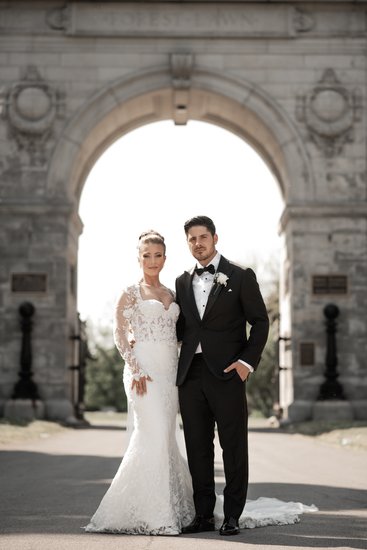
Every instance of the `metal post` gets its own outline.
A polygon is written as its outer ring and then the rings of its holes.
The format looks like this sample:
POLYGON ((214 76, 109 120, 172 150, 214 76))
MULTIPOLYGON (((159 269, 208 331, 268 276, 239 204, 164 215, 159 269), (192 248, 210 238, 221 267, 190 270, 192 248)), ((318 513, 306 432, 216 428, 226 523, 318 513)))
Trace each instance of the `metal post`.
POLYGON ((19 307, 19 311, 21 318, 22 339, 20 359, 20 364, 21 370, 18 372, 20 379, 16 384, 13 392, 12 399, 28 399, 35 401, 40 399, 37 386, 32 379, 33 374, 32 369, 32 357, 31 334, 33 325, 32 318, 35 312, 35 308, 33 304, 29 302, 24 302, 19 307))
POLYGON ((337 379, 339 375, 337 371, 337 366, 338 362, 337 353, 336 340, 337 324, 336 319, 339 314, 339 308, 334 304, 327 304, 324 309, 323 312, 326 318, 326 323, 327 344, 325 361, 326 367, 324 374, 326 379, 324 383, 321 385, 318 400, 344 400, 345 398, 342 386, 337 379))

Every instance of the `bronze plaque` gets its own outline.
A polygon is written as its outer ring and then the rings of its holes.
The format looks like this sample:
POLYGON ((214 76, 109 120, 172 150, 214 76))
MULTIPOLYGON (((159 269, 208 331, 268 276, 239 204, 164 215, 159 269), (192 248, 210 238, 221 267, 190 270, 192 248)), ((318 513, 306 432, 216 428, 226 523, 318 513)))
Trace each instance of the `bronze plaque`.
POLYGON ((348 285, 347 282, 347 276, 343 275, 314 275, 312 278, 312 290, 313 294, 319 295, 324 294, 346 294, 348 285))
POLYGON ((47 274, 43 273, 13 273, 11 277, 11 288, 12 292, 32 293, 34 292, 39 293, 43 293, 47 291, 47 274))
POLYGON ((315 347, 313 342, 304 342, 300 343, 300 362, 301 366, 313 366, 315 363, 315 347))

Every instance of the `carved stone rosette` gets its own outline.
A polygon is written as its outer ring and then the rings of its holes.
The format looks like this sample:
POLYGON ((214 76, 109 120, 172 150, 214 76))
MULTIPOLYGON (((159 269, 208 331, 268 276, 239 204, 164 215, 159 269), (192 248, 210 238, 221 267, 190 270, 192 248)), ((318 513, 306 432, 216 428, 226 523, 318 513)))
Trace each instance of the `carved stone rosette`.
POLYGON ((70 6, 65 6, 60 8, 53 8, 48 11, 46 15, 46 22, 49 27, 53 30, 60 31, 66 31, 70 22, 71 17, 70 12, 70 6))
POLYGON ((358 90, 349 90, 339 82, 333 69, 326 69, 319 83, 309 92, 297 98, 296 117, 305 124, 310 138, 323 152, 326 157, 332 157, 338 155, 342 150, 345 143, 353 141, 354 137, 353 131, 355 122, 361 120, 362 107, 361 96, 358 90))
POLYGON ((295 33, 305 33, 309 32, 314 29, 315 25, 315 19, 312 14, 297 8, 292 11, 293 21, 293 28, 295 33))
POLYGON ((16 142, 19 149, 24 150, 29 154, 30 165, 42 165, 45 161, 45 144, 51 133, 56 117, 63 115, 64 107, 64 97, 62 93, 51 86, 40 76, 36 66, 27 66, 23 79, 12 86, 4 93, 2 100, 3 105, 2 114, 7 121, 10 135, 16 142))

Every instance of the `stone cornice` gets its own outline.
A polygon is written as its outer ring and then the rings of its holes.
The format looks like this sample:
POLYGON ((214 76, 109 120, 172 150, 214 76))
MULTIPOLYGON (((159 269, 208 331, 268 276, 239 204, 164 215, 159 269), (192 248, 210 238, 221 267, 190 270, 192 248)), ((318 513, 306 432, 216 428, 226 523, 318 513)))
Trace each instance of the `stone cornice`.
POLYGON ((308 204, 289 204, 284 209, 279 222, 279 227, 282 232, 287 225, 288 222, 293 219, 316 218, 336 218, 340 217, 353 218, 367 218, 367 202, 351 202, 347 203, 330 203, 308 204))
POLYGON ((45 201, 35 200, 26 200, 0 199, 0 216, 8 215, 17 216, 64 216, 72 221, 71 226, 75 228, 78 235, 82 232, 84 225, 78 213, 76 204, 71 201, 60 199, 45 199, 45 201))
POLYGON ((153 2, 66 2, 63 7, 57 7, 51 2, 34 3, 30 8, 23 3, 21 8, 15 2, 8 6, 0 5, 0 34, 33 34, 37 28, 37 35, 49 34, 85 37, 128 38, 229 38, 233 39, 250 38, 289 38, 301 36, 324 37, 339 36, 352 37, 365 36, 367 24, 364 9, 365 1, 355 2, 292 2, 260 0, 253 2, 248 1, 210 2, 171 2, 167 1, 153 2), (331 9, 333 14, 333 28, 328 25, 331 9), (337 13, 334 4, 338 4, 337 13))
POLYGON ((50 213, 72 215, 75 209, 74 204, 70 201, 49 199, 41 200, 32 200, 6 199, 2 198, 0 201, 0 210, 7 214, 46 214, 50 213))

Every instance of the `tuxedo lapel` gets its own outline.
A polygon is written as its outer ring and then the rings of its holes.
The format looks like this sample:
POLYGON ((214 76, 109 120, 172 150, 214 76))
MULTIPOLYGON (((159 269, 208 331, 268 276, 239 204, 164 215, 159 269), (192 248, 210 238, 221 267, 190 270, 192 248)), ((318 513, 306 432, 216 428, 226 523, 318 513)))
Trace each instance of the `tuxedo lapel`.
MULTIPOLYGON (((214 305, 224 288, 225 288, 223 284, 219 284, 214 280, 213 286, 210 292, 204 314, 203 319, 204 320, 214 305)), ((222 255, 218 267, 217 273, 219 272, 225 274, 229 279, 232 272, 232 268, 229 262, 222 255)))
POLYGON ((185 284, 186 296, 191 308, 198 320, 201 320, 200 317, 199 311, 198 311, 197 307, 193 290, 192 282, 195 272, 195 268, 194 266, 191 270, 186 272, 185 275, 185 284))

